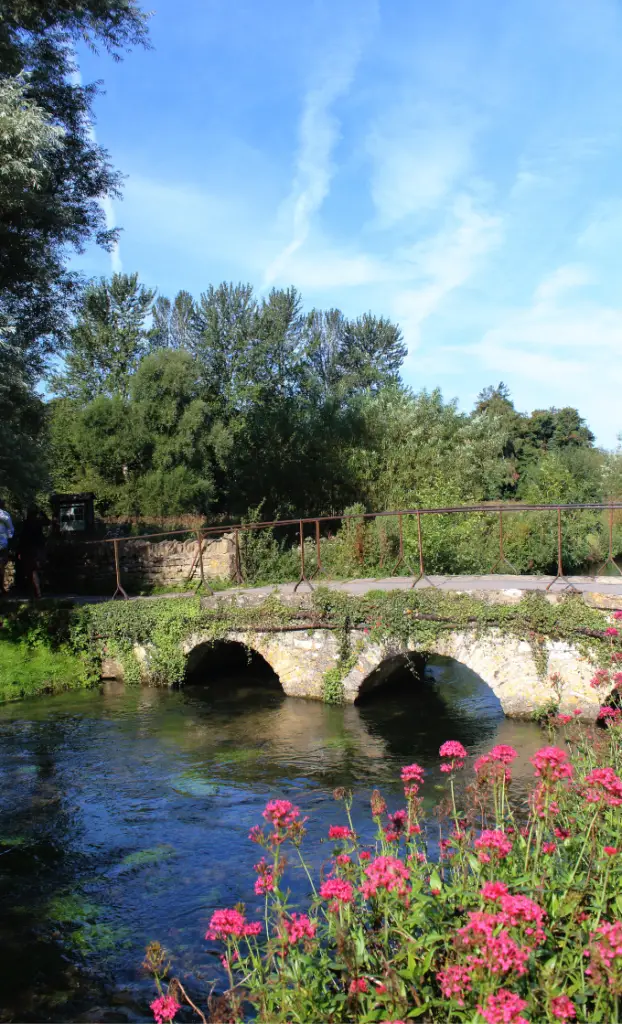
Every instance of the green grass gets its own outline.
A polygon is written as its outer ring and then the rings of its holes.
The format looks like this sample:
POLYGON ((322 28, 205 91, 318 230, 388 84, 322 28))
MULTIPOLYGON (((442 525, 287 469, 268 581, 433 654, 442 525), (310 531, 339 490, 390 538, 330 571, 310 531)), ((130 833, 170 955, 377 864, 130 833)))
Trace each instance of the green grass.
POLYGON ((33 697, 46 693, 55 693, 67 690, 83 688, 87 685, 87 676, 83 659, 63 649, 55 650, 40 645, 30 646, 26 644, 0 640, 0 703, 21 698, 33 697))

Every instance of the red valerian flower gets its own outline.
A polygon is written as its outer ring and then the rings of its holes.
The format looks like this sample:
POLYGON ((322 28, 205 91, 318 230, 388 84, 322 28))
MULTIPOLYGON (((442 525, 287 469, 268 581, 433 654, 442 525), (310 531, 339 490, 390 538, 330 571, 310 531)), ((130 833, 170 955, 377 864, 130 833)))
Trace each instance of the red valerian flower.
POLYGON ((423 781, 424 774, 424 769, 414 762, 413 764, 403 767, 401 771, 401 778, 404 783, 413 783, 420 785, 423 781))
POLYGON ((496 901, 508 893, 508 887, 504 883, 492 881, 490 882, 486 882, 481 891, 482 898, 486 900, 496 901))
POLYGON ((501 762, 506 765, 510 765, 515 760, 519 753, 511 746, 506 744, 499 744, 492 748, 489 754, 492 760, 501 762))
POLYGON ((607 856, 611 857, 616 856, 620 852, 617 847, 609 846, 604 846, 603 851, 607 856))
POLYGON ((535 768, 535 775, 544 779, 550 782, 572 777, 572 767, 568 762, 568 757, 567 752, 557 747, 549 746, 537 751, 530 759, 535 768))
POLYGON ((214 912, 210 921, 210 925, 205 937, 209 940, 221 939, 225 940, 230 936, 238 938, 259 934, 262 927, 261 922, 247 922, 244 914, 235 909, 222 909, 214 912))
POLYGON ((482 863, 489 863, 491 859, 491 852, 499 860, 504 859, 512 850, 512 843, 504 831, 496 830, 484 829, 474 844, 475 848, 479 851, 477 856, 482 863))
POLYGON ((178 1010, 181 1008, 179 1003, 172 996, 166 995, 162 995, 151 1002, 150 1007, 152 1009, 155 1021, 159 1024, 169 1024, 173 1021, 178 1010))
POLYGON ((388 892, 394 892, 403 897, 409 890, 409 871, 400 859, 388 856, 379 856, 364 869, 366 880, 361 887, 361 891, 366 899, 377 895, 378 891, 382 889, 388 892))
POLYGON ((468 755, 466 750, 460 742, 453 740, 443 742, 438 753, 441 757, 448 758, 450 762, 441 764, 440 769, 442 772, 449 773, 453 771, 464 767, 464 763, 468 755))
POLYGON ((622 780, 618 777, 610 766, 595 768, 586 775, 584 782, 586 787, 584 791, 584 797, 587 803, 596 803, 603 802, 610 806, 622 806, 622 780))
POLYGON ((345 826, 331 825, 329 828, 329 839, 338 840, 348 839, 354 837, 351 829, 345 826))
POLYGON ((310 920, 308 916, 304 914, 292 913, 291 918, 282 922, 284 931, 284 937, 287 943, 292 945, 301 940, 314 938, 317 926, 315 922, 310 920))
POLYGON ((619 630, 614 627, 608 627, 604 632, 606 636, 615 637, 619 636, 619 630))
POLYGON ((557 715, 557 720, 560 724, 564 725, 569 723, 573 720, 573 715, 561 713, 557 715))
POLYGON ((622 988, 622 921, 618 921, 603 924, 590 934, 590 945, 585 952, 590 961, 585 973, 590 976, 597 985, 605 981, 619 995, 622 988))
POLYGON ((529 1024, 526 1018, 521 1015, 521 1011, 527 1007, 528 1003, 517 994, 501 988, 496 994, 490 994, 484 1006, 478 1004, 477 1010, 488 1024, 529 1024))
POLYGON ((354 890, 350 882, 339 878, 325 880, 320 889, 320 895, 323 899, 327 899, 332 901, 328 909, 332 912, 336 912, 339 908, 339 904, 348 904, 352 902, 354 895, 354 890))
POLYGON ((472 970, 466 966, 460 965, 449 965, 444 970, 437 973, 436 978, 440 985, 442 994, 447 999, 454 999, 461 1008, 465 1005, 464 998, 465 993, 472 992, 472 970))
POLYGON ((359 993, 365 993, 368 991, 368 987, 366 979, 362 978, 357 979, 353 979, 350 984, 349 989, 349 994, 353 995, 359 993))
POLYGON ((542 845, 542 852, 547 855, 555 852, 557 848, 556 842, 544 842, 542 845))
POLYGON ((552 997, 550 1005, 553 1016, 562 1021, 567 1021, 576 1018, 576 1008, 567 995, 562 995, 557 997, 552 997))

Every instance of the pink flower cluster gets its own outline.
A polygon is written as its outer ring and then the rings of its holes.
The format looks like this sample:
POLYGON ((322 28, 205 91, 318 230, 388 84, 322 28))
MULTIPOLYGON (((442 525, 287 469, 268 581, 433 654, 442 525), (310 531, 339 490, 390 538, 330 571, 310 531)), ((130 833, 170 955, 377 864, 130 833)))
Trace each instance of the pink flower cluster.
POLYGON ((351 980, 348 991, 349 991, 349 994, 354 995, 358 993, 366 993, 368 990, 368 985, 366 979, 361 978, 351 980))
POLYGON ((406 895, 409 890, 409 871, 400 859, 388 856, 379 856, 364 869, 366 880, 361 887, 361 891, 366 899, 376 896, 380 889, 390 892, 395 892, 400 896, 406 895))
POLYGON ((354 894, 354 890, 350 882, 339 878, 333 878, 325 880, 320 889, 320 896, 324 899, 332 900, 328 908, 330 912, 338 912, 340 904, 350 904, 353 900, 354 894))
POLYGON ((454 999, 460 1007, 464 1006, 464 994, 472 991, 472 969, 463 965, 449 965, 442 971, 438 972, 436 976, 441 988, 441 992, 446 999, 454 999))
POLYGON ((589 965, 586 969, 586 974, 591 976, 598 985, 605 979, 609 985, 618 995, 622 990, 622 921, 618 921, 603 924, 590 934, 590 946, 585 952, 590 961, 589 965))
POLYGON ((606 721, 613 725, 620 723, 622 720, 622 708, 616 708, 608 706, 601 706, 597 718, 601 721, 606 721))
POLYGON ((150 1007, 153 1012, 154 1018, 157 1024, 168 1024, 174 1020, 176 1014, 181 1007, 177 1000, 171 996, 167 995, 162 995, 151 1002, 150 1007))
POLYGON ((597 803, 602 802, 610 806, 622 806, 622 780, 618 777, 610 766, 605 767, 592 769, 585 778, 584 798, 589 803, 597 803))
POLYGON ((531 951, 528 946, 518 944, 506 930, 498 931, 501 915, 478 911, 473 911, 468 914, 468 923, 457 931, 457 945, 459 949, 470 951, 465 963, 471 972, 481 967, 493 974, 505 974, 512 972, 521 975, 526 973, 526 965, 531 951))
POLYGON ((550 1008, 553 1016, 562 1021, 567 1021, 576 1018, 576 1010, 575 1006, 568 996, 564 995, 551 998, 550 1008))
POLYGON ((268 802, 263 812, 263 817, 277 829, 284 830, 288 829, 300 815, 299 808, 295 807, 290 801, 277 799, 268 802))
POLYGON ((329 826, 329 831, 328 835, 330 840, 343 840, 353 838, 352 830, 348 826, 333 825, 329 826))
POLYGON ((496 830, 484 829, 474 844, 475 847, 478 851, 478 857, 481 863, 490 863, 492 854, 496 860, 503 860, 512 850, 512 842, 504 831, 496 830))
POLYGON ((315 922, 311 921, 308 916, 304 914, 292 913, 291 918, 283 921, 284 937, 287 943, 292 945, 301 940, 314 938, 317 926, 315 922))
POLYGON ((529 1024, 528 1020, 520 1014, 527 1007, 528 1003, 517 994, 501 988, 497 993, 489 995, 484 1006, 478 1004, 477 1009, 487 1024, 529 1024))
POLYGON ((264 857, 258 863, 254 865, 254 869, 258 875, 255 883, 254 890, 256 895, 264 895, 269 892, 273 892, 275 887, 275 877, 270 865, 268 865, 264 857))
POLYGON ((256 935, 261 932, 262 928, 261 922, 247 922, 244 914, 235 909, 224 909, 215 911, 212 916, 209 927, 205 937, 209 940, 214 940, 218 939, 225 940, 230 937, 239 938, 256 935))
POLYGON ((441 764, 440 770, 445 773, 450 773, 457 769, 463 768, 466 759, 468 755, 466 750, 460 742, 453 740, 443 742, 439 751, 439 756, 449 759, 447 763, 441 764))
POLYGON ((418 793, 419 789, 423 782, 424 774, 424 769, 416 763, 404 767, 401 772, 401 778, 404 785, 405 794, 407 798, 412 798, 418 793))
POLYGON ((548 782, 554 782, 564 779, 569 779, 572 775, 572 766, 568 762, 568 757, 567 752, 557 747, 549 746, 540 749, 530 759, 535 768, 535 775, 543 779, 548 782))

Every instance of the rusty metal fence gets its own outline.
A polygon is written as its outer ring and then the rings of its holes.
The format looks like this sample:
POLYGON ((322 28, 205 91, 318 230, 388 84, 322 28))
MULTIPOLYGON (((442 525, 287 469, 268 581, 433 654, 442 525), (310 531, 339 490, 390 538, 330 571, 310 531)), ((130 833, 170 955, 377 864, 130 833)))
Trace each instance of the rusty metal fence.
POLYGON ((592 510, 606 513, 608 526, 608 554, 598 573, 609 567, 622 576, 622 571, 615 561, 613 544, 614 514, 622 511, 622 502, 542 505, 517 503, 487 503, 450 507, 406 509, 376 512, 358 512, 216 526, 193 529, 172 530, 133 537, 106 538, 83 542, 88 545, 99 544, 113 544, 116 587, 112 599, 119 597, 127 600, 129 595, 123 585, 119 548, 123 544, 138 540, 144 541, 183 536, 193 536, 196 543, 196 551, 188 582, 198 570, 198 585, 213 593, 205 574, 203 555, 205 540, 232 534, 234 547, 234 567, 232 581, 239 585, 245 585, 239 535, 247 531, 255 531, 293 528, 297 531, 300 562, 299 575, 294 590, 304 583, 313 590, 311 580, 325 571, 322 564, 321 537, 322 524, 342 524, 350 520, 375 520, 389 518, 396 520, 398 544, 397 560, 392 568, 392 575, 403 565, 413 577, 412 588, 425 579, 430 586, 436 586, 426 573, 424 529, 422 523, 426 517, 477 514, 484 513, 498 517, 498 556, 488 572, 493 575, 502 567, 508 567, 513 574, 520 575, 507 558, 504 547, 504 516, 520 513, 550 513, 556 515, 557 549, 557 573, 545 589, 549 590, 555 583, 562 583, 565 590, 577 591, 564 572, 562 554, 563 532, 563 513, 592 510), (417 547, 417 566, 413 568, 407 561, 404 542, 404 521, 412 516, 416 521, 417 547), (305 561, 305 539, 313 539, 315 544, 315 567, 308 573, 305 561), (313 535, 305 538, 305 532, 313 535))

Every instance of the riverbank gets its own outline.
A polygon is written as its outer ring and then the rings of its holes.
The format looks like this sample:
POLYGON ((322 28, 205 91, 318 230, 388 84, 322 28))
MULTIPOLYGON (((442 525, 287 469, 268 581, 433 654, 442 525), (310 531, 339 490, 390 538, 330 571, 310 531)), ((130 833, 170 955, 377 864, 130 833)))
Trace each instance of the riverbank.
POLYGON ((18 643, 0 640, 0 704, 9 701, 58 693, 68 690, 82 689, 91 684, 85 671, 84 658, 66 649, 54 650, 44 645, 32 645, 24 642, 18 643))

